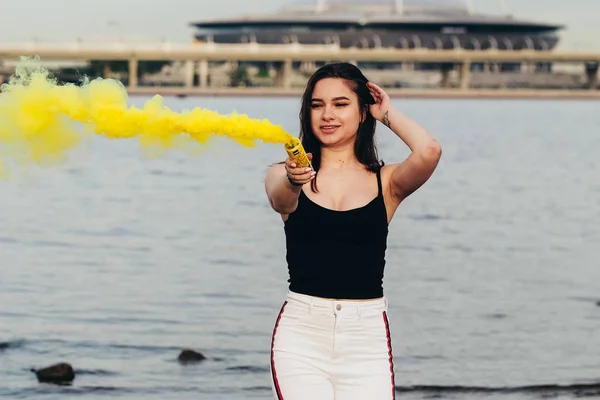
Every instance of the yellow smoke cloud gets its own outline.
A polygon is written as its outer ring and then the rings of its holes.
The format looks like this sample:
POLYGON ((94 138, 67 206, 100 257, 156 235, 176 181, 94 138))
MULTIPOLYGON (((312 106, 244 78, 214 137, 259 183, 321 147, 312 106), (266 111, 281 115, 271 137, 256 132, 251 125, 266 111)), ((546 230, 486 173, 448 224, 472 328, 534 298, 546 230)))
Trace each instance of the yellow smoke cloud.
POLYGON ((244 114, 223 115, 211 110, 195 108, 177 113, 164 105, 162 96, 155 96, 140 108, 129 106, 126 89, 119 81, 99 78, 85 81, 80 85, 70 84, 59 85, 40 64, 38 59, 22 58, 9 82, 0 87, 0 174, 7 178, 7 171, 3 166, 3 161, 48 165, 66 160, 68 152, 77 146, 86 135, 95 134, 111 139, 139 138, 142 148, 169 149, 191 143, 203 145, 214 136, 226 136, 245 146, 254 146, 258 140, 268 143, 288 144, 293 138, 280 127, 267 120, 252 119, 244 114))

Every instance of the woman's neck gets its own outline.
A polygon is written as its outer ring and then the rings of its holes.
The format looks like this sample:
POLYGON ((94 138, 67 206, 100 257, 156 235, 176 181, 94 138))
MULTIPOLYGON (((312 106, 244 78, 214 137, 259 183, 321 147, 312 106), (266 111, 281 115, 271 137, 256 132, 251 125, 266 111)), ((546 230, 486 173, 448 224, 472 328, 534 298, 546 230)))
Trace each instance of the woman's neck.
POLYGON ((360 164, 357 159, 354 152, 354 147, 351 145, 348 146, 332 148, 334 147, 321 147, 321 167, 332 168, 337 169, 341 168, 354 167, 360 164))

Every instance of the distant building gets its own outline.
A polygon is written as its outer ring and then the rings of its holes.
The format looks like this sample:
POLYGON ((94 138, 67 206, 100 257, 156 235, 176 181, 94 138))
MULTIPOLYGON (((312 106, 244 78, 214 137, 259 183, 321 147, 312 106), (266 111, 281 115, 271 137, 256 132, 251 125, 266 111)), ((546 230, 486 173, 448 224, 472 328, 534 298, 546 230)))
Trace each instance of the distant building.
POLYGON ((372 48, 377 46, 403 48, 456 49, 483 49, 496 48, 500 50, 522 49, 549 50, 554 48, 559 40, 557 32, 561 29, 560 25, 515 19, 511 16, 479 14, 470 7, 468 1, 430 0, 318 0, 312 3, 295 3, 272 14, 241 16, 235 18, 211 20, 191 23, 196 28, 195 39, 202 42, 211 41, 218 43, 244 43, 253 42, 271 44, 296 42, 302 44, 312 44, 337 43, 342 47, 372 48))

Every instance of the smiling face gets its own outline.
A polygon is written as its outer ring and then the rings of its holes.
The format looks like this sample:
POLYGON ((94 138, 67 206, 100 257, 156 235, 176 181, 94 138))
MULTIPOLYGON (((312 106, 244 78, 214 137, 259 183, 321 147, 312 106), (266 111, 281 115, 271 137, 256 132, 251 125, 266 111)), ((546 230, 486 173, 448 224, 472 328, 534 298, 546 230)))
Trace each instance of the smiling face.
POLYGON ((315 86, 312 94, 311 105, 311 125, 313 133, 324 146, 338 146, 347 144, 355 140, 361 119, 359 104, 357 96, 350 88, 346 80, 335 78, 326 78, 319 81, 315 86))

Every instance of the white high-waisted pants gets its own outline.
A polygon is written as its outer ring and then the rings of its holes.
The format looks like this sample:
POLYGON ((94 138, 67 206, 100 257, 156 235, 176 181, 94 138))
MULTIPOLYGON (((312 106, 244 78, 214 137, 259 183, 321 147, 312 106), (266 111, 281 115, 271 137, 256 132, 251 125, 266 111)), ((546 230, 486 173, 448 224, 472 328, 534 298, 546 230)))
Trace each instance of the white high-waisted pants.
POLYGON ((290 291, 277 318, 273 332, 271 348, 271 371, 273 395, 276 400, 395 400, 395 387, 391 340, 387 315, 387 298, 364 301, 336 301, 295 293, 290 291))

